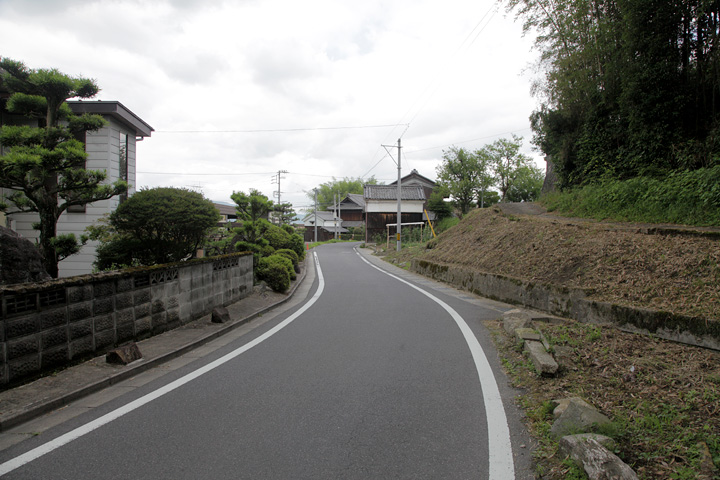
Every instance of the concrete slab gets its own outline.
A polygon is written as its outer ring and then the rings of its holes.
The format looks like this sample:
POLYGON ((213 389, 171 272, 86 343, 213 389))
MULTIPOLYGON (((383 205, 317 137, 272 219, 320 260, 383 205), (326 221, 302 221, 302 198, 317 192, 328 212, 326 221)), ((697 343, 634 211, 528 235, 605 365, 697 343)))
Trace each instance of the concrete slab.
POLYGON ((553 376, 556 374, 559 367, 552 356, 546 351, 542 343, 538 341, 530 340, 524 342, 524 349, 529 355, 537 372, 541 375, 546 376, 553 376))

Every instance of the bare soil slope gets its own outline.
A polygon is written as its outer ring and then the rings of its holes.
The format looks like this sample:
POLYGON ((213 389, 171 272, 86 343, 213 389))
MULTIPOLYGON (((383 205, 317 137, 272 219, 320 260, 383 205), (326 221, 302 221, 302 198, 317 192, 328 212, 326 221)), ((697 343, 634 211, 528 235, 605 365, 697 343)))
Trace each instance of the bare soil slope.
POLYGON ((420 254, 421 258, 441 263, 461 265, 483 272, 494 273, 545 283, 586 289, 593 298, 619 304, 645 307, 714 320, 720 319, 720 235, 711 232, 679 228, 667 229, 637 224, 615 224, 565 218, 547 214, 539 205, 530 204, 524 207, 506 206, 472 211, 457 225, 438 237, 432 248, 420 254))

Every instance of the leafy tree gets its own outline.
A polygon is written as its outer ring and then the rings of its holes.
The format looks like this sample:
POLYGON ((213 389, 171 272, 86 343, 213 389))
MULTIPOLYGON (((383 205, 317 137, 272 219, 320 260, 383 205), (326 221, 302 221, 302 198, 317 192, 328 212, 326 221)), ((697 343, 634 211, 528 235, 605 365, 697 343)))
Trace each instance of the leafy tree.
POLYGON ((436 168, 438 179, 438 184, 447 191, 454 201, 457 207, 463 215, 467 213, 473 205, 473 200, 477 191, 480 187, 479 178, 479 165, 476 156, 464 149, 455 147, 451 147, 449 150, 443 151, 443 163, 436 168))
POLYGON ((542 170, 532 165, 526 165, 518 168, 515 173, 514 178, 507 193, 507 200, 511 202, 533 201, 539 198, 542 189, 544 178, 544 174, 542 170))
POLYGON ((489 158, 475 151, 474 155, 477 161, 478 172, 477 177, 477 187, 475 193, 478 207, 483 208, 497 202, 497 200, 493 201, 496 196, 494 191, 490 190, 497 184, 497 179, 493 173, 493 167, 490 162, 489 158))
POLYGON ((85 169, 86 154, 83 144, 74 138, 80 133, 99 129, 105 124, 102 116, 86 114, 76 117, 65 102, 71 98, 93 98, 100 90, 94 80, 66 75, 55 69, 29 69, 21 62, 5 58, 0 61, 0 82, 12 93, 4 107, 11 113, 23 115, 38 122, 39 127, 8 125, 0 126, 0 144, 8 148, 7 154, 0 157, 0 187, 13 191, 6 198, 10 205, 0 202, 0 209, 8 213, 33 212, 38 214, 39 245, 46 271, 55 279, 58 275, 58 262, 81 249, 73 234, 57 236, 57 223, 59 218, 70 206, 81 205, 107 199, 127 191, 127 184, 121 180, 109 185, 101 183, 106 179, 106 172, 85 169))
POLYGON ((516 135, 512 135, 512 139, 500 139, 478 150, 476 154, 478 158, 482 158, 486 164, 491 165, 496 175, 501 196, 501 201, 508 201, 508 192, 519 176, 521 169, 529 168, 532 164, 532 159, 519 152, 522 144, 522 139, 516 135))
POLYGON ((449 190, 444 187, 436 187, 432 192, 428 201, 428 209, 436 214, 438 220, 452 216, 452 208, 449 202, 444 199, 450 196, 449 190))
POLYGON ((170 187, 158 187, 150 189, 144 189, 131 196, 109 215, 107 227, 93 227, 89 229, 92 238, 99 240, 102 244, 98 247, 96 265, 101 270, 110 268, 114 265, 151 265, 178 261, 195 255, 219 220, 220 214, 210 200, 206 199, 199 193, 185 189, 170 187))
MULTIPOLYGON (((361 177, 355 178, 344 177, 341 181, 333 177, 332 181, 326 182, 317 187, 317 201, 319 210, 324 210, 331 209, 335 203, 334 195, 338 202, 342 200, 348 193, 359 194, 364 194, 364 184, 379 184, 374 176, 364 180, 361 177)), ((315 194, 313 190, 305 193, 311 201, 313 206, 309 210, 310 212, 314 211, 315 194)))

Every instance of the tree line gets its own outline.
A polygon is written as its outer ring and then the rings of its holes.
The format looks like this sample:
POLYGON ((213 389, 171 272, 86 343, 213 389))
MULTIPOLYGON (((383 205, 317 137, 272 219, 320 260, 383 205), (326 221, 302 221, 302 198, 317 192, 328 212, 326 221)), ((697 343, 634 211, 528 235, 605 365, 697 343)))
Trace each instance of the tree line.
POLYGON ((535 136, 534 141, 553 162, 561 187, 579 186, 610 178, 622 180, 639 176, 660 177, 673 171, 702 169, 717 165, 720 152, 720 57, 720 2, 711 0, 509 0, 507 4, 524 23, 525 31, 536 31, 542 76, 534 87, 534 92, 541 100, 541 107, 532 114, 531 121, 535 136))
POLYGON ((531 158, 521 153, 522 139, 514 134, 510 139, 503 138, 474 151, 453 147, 443 152, 443 161, 437 168, 438 187, 431 197, 428 207, 441 217, 450 214, 444 201, 448 196, 460 214, 465 214, 475 206, 482 208, 501 201, 510 201, 515 202, 535 200, 540 194, 544 178, 543 172, 534 165, 531 158))

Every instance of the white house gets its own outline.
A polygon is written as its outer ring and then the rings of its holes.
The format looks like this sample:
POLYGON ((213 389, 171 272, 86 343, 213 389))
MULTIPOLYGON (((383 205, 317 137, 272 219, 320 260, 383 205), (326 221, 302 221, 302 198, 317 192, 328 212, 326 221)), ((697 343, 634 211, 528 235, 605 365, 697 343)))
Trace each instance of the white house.
MULTIPOLYGON (((148 124, 118 101, 68 101, 67 103, 76 114, 90 113, 102 115, 108 123, 97 132, 87 132, 84 139, 88 155, 85 168, 93 170, 105 170, 107 174, 107 183, 113 183, 119 179, 126 180, 130 186, 128 194, 78 207, 74 207, 61 215, 58 224, 58 234, 73 233, 77 236, 81 235, 86 228, 117 208, 120 202, 135 192, 136 178, 137 143, 150 136, 154 129, 148 124)), ((64 277, 90 273, 95 259, 96 244, 89 242, 79 253, 59 262, 59 276, 64 277)), ((38 219, 37 214, 12 214, 5 217, 5 225, 16 231, 26 238, 37 239, 39 234, 31 225, 38 219)), ((0 125, 4 122, 17 124, 18 118, 5 113, 0 118, 0 125)))

